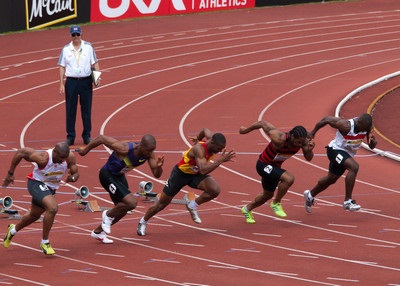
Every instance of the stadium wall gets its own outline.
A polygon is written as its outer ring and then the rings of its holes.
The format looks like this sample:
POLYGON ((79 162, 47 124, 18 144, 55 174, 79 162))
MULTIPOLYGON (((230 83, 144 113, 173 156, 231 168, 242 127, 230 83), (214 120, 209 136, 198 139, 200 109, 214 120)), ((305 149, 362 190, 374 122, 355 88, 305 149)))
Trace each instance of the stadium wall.
POLYGON ((158 16, 216 11, 221 10, 226 10, 250 8, 263 6, 286 5, 310 2, 324 2, 329 0, 149 0, 121 0, 117 1, 113 0, 0 0, 0 33, 40 29, 55 26, 68 25, 82 23, 106 21, 117 20, 150 16, 158 16))

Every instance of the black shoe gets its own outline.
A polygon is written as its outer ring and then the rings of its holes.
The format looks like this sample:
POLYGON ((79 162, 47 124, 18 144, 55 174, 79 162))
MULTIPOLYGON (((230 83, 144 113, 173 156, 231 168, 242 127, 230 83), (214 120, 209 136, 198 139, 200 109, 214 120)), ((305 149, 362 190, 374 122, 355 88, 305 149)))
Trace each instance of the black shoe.
POLYGON ((74 140, 72 139, 67 139, 66 143, 67 143, 69 146, 74 145, 74 140))
POLYGON ((87 145, 90 143, 91 139, 90 137, 85 139, 84 140, 84 144, 87 145))

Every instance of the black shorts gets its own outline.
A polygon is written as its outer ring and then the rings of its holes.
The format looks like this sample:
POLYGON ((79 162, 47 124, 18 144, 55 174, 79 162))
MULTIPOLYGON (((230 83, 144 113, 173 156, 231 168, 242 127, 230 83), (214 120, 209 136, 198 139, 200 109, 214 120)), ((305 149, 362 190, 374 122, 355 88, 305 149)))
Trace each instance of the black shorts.
POLYGON ((101 184, 105 190, 109 193, 110 197, 114 204, 121 202, 126 195, 131 194, 125 175, 123 174, 114 175, 109 172, 103 168, 102 168, 99 173, 99 179, 101 184))
POLYGON ((344 161, 352 156, 346 152, 342 150, 336 150, 331 147, 327 147, 327 155, 330 161, 329 168, 329 172, 339 177, 347 170, 344 166, 344 161))
POLYGON ((286 170, 283 169, 272 164, 266 163, 259 160, 258 160, 256 164, 256 169, 258 173, 262 178, 261 180, 263 189, 272 192, 274 192, 280 180, 281 176, 286 170))
POLYGON ((29 192, 32 197, 32 204, 33 204, 42 208, 44 208, 42 204, 42 202, 43 198, 49 195, 54 195, 57 191, 50 188, 44 183, 43 182, 30 179, 28 179, 27 186, 29 192))
POLYGON ((183 172, 175 165, 168 180, 163 189, 163 191, 166 195, 170 196, 174 196, 186 185, 192 188, 197 189, 197 188, 201 181, 202 181, 210 175, 206 174, 207 175, 199 174, 187 174, 183 172))

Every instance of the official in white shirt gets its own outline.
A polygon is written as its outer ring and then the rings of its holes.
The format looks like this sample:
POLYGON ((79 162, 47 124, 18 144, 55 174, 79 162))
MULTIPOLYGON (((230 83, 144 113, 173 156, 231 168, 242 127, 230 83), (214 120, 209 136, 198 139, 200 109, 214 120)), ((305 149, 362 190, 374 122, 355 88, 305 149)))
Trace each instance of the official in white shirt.
POLYGON ((58 61, 60 82, 60 95, 65 96, 66 104, 66 123, 67 141, 68 145, 74 145, 76 136, 75 127, 77 110, 78 98, 80 103, 83 126, 82 138, 85 145, 90 142, 92 124, 91 123, 91 115, 93 91, 93 84, 91 74, 93 70, 100 71, 97 57, 94 49, 91 43, 82 40, 82 29, 78 26, 70 27, 71 42, 63 47, 58 61))

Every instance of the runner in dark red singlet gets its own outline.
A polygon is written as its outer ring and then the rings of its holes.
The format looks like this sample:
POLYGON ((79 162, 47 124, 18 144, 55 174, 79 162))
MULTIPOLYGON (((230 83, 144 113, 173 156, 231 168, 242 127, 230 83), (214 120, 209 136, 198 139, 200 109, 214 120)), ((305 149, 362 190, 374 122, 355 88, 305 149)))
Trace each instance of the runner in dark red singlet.
POLYGON ((263 191, 256 196, 254 200, 245 206, 243 206, 241 210, 245 217, 247 223, 252 224, 255 222, 252 212, 253 209, 262 205, 274 196, 275 189, 278 189, 276 194, 270 205, 276 216, 283 218, 287 216, 281 205, 281 201, 289 188, 293 184, 295 179, 293 175, 287 171, 281 168, 283 162, 293 156, 301 149, 307 161, 311 161, 313 157, 313 149, 315 145, 313 141, 307 139, 308 133, 306 129, 302 126, 297 126, 292 129, 288 133, 282 132, 275 128, 271 123, 264 121, 258 121, 247 127, 240 127, 239 134, 246 134, 254 130, 262 129, 269 137, 271 141, 260 155, 256 165, 256 169, 261 178, 263 191))

